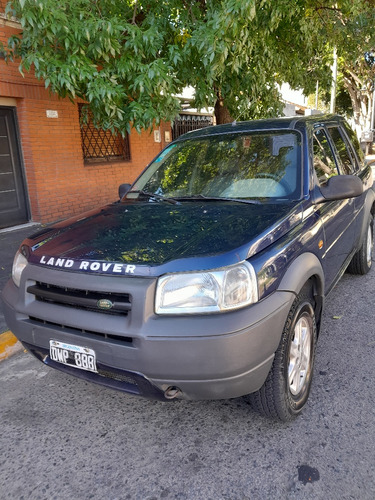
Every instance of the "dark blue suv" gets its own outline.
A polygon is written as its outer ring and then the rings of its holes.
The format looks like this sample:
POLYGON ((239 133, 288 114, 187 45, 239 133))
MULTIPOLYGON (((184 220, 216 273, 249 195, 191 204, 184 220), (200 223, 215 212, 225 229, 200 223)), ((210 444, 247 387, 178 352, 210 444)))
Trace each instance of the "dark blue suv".
POLYGON ((3 292, 6 318, 9 326, 28 350, 44 363, 71 374, 127 392, 157 399, 219 399, 250 395, 253 406, 266 415, 286 421, 296 416, 307 402, 311 384, 316 346, 325 298, 345 270, 361 274, 367 273, 372 265, 374 194, 371 168, 366 166, 355 135, 342 119, 336 115, 254 121, 207 128, 184 135, 167 147, 146 169, 132 186, 122 185, 120 201, 47 228, 25 240, 15 258, 12 278, 3 292))

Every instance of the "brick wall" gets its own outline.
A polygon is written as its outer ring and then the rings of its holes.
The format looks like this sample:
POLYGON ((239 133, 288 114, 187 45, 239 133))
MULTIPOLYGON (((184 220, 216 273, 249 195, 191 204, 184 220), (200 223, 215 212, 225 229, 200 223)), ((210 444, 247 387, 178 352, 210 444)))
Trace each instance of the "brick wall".
MULTIPOLYGON (((68 217, 115 200, 119 184, 133 181, 148 163, 164 146, 164 130, 170 130, 170 125, 165 123, 161 125, 162 143, 155 143, 153 134, 146 130, 139 134, 133 130, 130 135, 131 161, 85 165, 83 160, 77 104, 73 104, 67 99, 60 99, 44 88, 44 83, 37 80, 30 72, 23 78, 19 72, 17 63, 9 64, 0 59, 0 98, 14 98, 16 103, 27 188, 30 202, 31 220, 42 222, 48 222, 68 217), (58 111, 58 118, 47 118, 46 110, 58 111)), ((19 28, 15 22, 10 22, 0 17, 0 40, 5 42, 10 35, 17 32, 19 28)), ((4 11, 5 2, 0 0, 0 13, 4 11)))

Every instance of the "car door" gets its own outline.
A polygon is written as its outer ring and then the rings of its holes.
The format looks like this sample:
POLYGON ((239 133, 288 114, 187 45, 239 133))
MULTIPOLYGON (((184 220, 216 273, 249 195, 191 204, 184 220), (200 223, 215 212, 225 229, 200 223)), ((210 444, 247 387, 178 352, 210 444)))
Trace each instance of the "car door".
MULTIPOLYGON (((317 212, 322 221, 325 238, 324 244, 323 263, 326 279, 326 293, 333 286, 344 270, 349 261, 349 255, 353 247, 353 238, 351 234, 351 228, 354 215, 354 204, 353 199, 345 199, 343 200, 325 202, 318 205, 317 212)), ((324 185, 330 177, 343 174, 343 167, 336 151, 331 137, 336 135, 337 130, 328 130, 323 127, 320 127, 314 130, 313 139, 313 152, 315 177, 315 181, 319 187, 324 185)))
POLYGON ((362 219, 365 214, 363 213, 364 205, 366 199, 367 191, 373 184, 372 171, 371 167, 365 164, 365 156, 361 148, 357 137, 354 131, 350 128, 345 121, 343 124, 343 131, 341 128, 341 132, 344 136, 355 167, 355 174, 362 180, 364 187, 364 192, 361 196, 354 198, 355 212, 356 216, 359 217, 358 222, 358 226, 361 226, 362 219))
MULTIPOLYGON (((342 174, 349 175, 357 175, 364 181, 363 177, 364 172, 360 173, 359 162, 345 131, 350 128, 348 126, 345 130, 343 126, 331 126, 327 128, 339 162, 339 168, 342 174)), ((353 206, 353 216, 350 222, 350 230, 348 234, 349 241, 352 249, 356 244, 357 240, 360 236, 362 224, 362 218, 360 217, 363 207, 365 196, 365 192, 363 195, 350 200, 350 202, 353 206)))

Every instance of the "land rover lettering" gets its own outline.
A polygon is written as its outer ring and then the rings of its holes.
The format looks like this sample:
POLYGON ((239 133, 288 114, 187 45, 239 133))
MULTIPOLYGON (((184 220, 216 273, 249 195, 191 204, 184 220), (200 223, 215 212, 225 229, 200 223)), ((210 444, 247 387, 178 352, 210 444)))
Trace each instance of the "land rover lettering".
POLYGON ((74 270, 78 270, 90 272, 97 272, 105 274, 134 274, 136 269, 135 265, 110 262, 90 261, 76 261, 72 259, 58 258, 44 255, 40 257, 39 263, 48 266, 60 268, 68 268, 74 270))

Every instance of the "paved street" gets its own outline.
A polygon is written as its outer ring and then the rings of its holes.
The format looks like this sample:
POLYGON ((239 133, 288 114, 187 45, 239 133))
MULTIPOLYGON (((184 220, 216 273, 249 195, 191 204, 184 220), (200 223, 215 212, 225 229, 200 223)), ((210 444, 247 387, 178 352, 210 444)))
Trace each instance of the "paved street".
POLYGON ((374 268, 367 277, 345 275, 327 301, 323 329, 318 348, 316 369, 310 402, 302 415, 294 423, 287 425, 270 422, 253 413, 244 399, 227 401, 158 403, 140 399, 89 384, 43 366, 28 354, 20 353, 0 363, 1 407, 0 499, 140 499, 216 500, 299 499, 373 499, 375 495, 375 405, 374 382, 375 365, 374 304, 375 274, 374 268))

